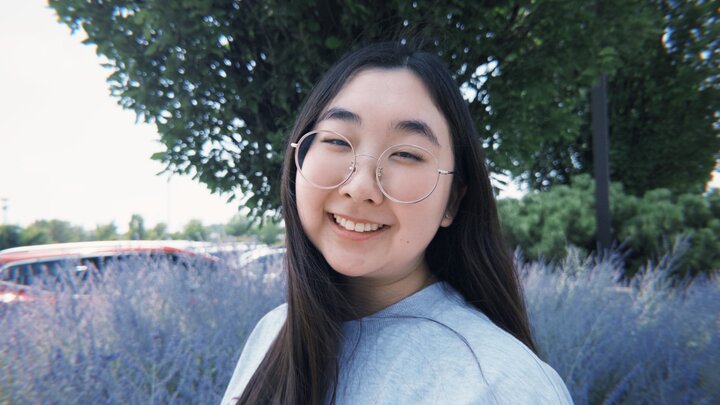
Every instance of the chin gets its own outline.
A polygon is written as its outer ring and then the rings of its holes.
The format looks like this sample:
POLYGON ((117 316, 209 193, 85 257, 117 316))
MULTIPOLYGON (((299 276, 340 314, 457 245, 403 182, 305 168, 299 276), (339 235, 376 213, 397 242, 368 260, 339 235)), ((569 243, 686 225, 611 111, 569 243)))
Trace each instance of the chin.
POLYGON ((326 258, 329 264, 336 272, 345 276, 351 278, 359 277, 367 275, 370 271, 365 267, 365 263, 355 261, 353 264, 353 260, 349 258, 337 258, 329 260, 326 258))
POLYGON ((365 276, 368 272, 367 270, 356 267, 346 266, 348 265, 335 266, 330 264, 334 271, 344 276, 351 278, 355 278, 365 276))

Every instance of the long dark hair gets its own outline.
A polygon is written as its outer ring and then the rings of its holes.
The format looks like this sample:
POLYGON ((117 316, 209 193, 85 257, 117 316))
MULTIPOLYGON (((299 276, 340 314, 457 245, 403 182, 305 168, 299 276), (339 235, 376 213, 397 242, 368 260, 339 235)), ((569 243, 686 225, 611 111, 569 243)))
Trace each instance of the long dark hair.
MULTIPOLYGON (((439 230, 425 252, 427 263, 435 277, 448 283, 497 325, 517 338, 532 350, 536 351, 512 258, 502 241, 496 206, 483 151, 467 106, 449 71, 437 56, 397 43, 382 43, 365 47, 345 56, 327 72, 314 88, 300 111, 289 142, 295 142, 314 127, 321 112, 355 73, 367 68, 409 69, 422 80, 448 123, 455 161, 452 194, 457 197, 464 194, 451 226, 439 230)), ((286 226, 287 304, 287 320, 245 389, 238 404, 322 404, 327 398, 334 402, 335 396, 334 387, 339 373, 337 360, 340 344, 342 322, 353 318, 355 311, 344 290, 343 276, 334 271, 304 233, 297 210, 295 190, 296 169, 292 149, 287 147, 282 178, 281 201, 286 226)))

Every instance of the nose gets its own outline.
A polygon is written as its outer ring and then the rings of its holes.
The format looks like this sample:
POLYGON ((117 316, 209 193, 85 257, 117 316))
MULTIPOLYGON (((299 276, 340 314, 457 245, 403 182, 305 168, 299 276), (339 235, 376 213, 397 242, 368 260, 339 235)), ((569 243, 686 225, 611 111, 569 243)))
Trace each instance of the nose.
POLYGON ((382 203, 384 196, 377 184, 375 174, 377 158, 369 155, 359 154, 356 157, 354 169, 349 179, 338 188, 339 193, 352 199, 357 202, 369 202, 377 205, 382 203))

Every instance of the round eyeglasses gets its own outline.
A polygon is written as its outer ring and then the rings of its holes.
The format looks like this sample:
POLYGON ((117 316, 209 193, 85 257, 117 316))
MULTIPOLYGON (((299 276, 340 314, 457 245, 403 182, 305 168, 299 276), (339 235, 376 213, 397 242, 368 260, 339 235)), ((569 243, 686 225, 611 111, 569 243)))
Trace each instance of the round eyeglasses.
POLYGON ((331 189, 336 188, 347 182, 358 169, 357 158, 361 156, 376 159, 375 178, 380 189, 387 198, 397 203, 411 204, 420 202, 430 196, 437 186, 440 175, 449 175, 455 172, 440 169, 437 158, 428 150, 417 145, 401 144, 390 146, 378 158, 364 154, 356 154, 352 144, 346 137, 334 131, 316 130, 303 135, 298 142, 290 144, 295 150, 295 164, 302 177, 312 185, 321 189, 331 189))

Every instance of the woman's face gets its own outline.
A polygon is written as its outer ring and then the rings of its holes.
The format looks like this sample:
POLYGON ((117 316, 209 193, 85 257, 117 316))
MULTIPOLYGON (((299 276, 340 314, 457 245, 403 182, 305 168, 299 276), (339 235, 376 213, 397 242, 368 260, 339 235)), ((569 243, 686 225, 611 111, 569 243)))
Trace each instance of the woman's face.
POLYGON ((376 158, 388 147, 399 144, 411 144, 420 146, 431 152, 437 158, 440 169, 453 171, 454 162, 448 125, 443 115, 434 104, 424 84, 415 74, 406 69, 369 69, 355 73, 320 116, 314 130, 330 130, 344 135, 352 144, 357 155, 357 170, 347 182, 334 189, 320 189, 313 186, 298 172, 296 176, 297 207, 304 231, 334 269, 349 278, 384 284, 400 282, 429 275, 423 253, 440 226, 449 226, 452 220, 446 217, 453 175, 441 175, 437 187, 429 197, 415 204, 404 204, 393 202, 384 195, 375 179, 376 158), (363 228, 362 232, 345 228, 363 228))

